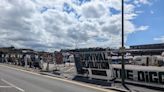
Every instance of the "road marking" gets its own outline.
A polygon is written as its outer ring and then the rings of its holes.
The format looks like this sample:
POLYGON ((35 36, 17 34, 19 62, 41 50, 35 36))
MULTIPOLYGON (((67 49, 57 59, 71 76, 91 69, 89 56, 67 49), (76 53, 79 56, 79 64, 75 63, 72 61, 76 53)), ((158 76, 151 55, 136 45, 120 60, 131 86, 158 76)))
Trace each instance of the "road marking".
POLYGON ((1 80, 12 87, 16 88, 17 89, 22 92, 26 92, 24 90, 13 84, 3 79, 1 79, 1 80))
MULTIPOLYGON (((35 75, 41 76, 52 79, 57 80, 63 81, 69 83, 70 83, 81 86, 88 88, 97 90, 105 92, 119 92, 117 91, 106 89, 101 88, 90 85, 89 85, 86 83, 81 83, 76 81, 65 79, 60 78, 56 77, 48 76, 37 73, 31 72, 29 71, 16 68, 7 66, 8 65, 0 65, 0 66, 5 67, 19 71, 25 72, 28 73, 35 75)), ((22 90, 22 92, 23 92, 23 91, 22 90)))
POLYGON ((12 88, 12 86, 0 86, 0 88, 12 88))

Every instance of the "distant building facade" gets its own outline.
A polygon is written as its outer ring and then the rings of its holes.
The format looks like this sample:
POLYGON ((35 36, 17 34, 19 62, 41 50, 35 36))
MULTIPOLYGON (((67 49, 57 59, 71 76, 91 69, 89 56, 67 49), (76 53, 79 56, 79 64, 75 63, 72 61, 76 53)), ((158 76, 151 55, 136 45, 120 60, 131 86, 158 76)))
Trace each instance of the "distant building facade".
POLYGON ((163 51, 164 53, 164 43, 159 43, 161 44, 150 44, 140 45, 136 45, 130 46, 130 49, 128 51, 133 55, 161 55, 162 53, 163 51))

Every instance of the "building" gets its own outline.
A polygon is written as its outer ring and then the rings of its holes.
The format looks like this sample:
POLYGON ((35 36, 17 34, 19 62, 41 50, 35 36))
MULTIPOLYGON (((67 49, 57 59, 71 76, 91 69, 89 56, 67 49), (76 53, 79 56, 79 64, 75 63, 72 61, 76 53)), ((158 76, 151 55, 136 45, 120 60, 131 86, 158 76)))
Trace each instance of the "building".
POLYGON ((161 43, 157 44, 150 44, 140 45, 136 45, 130 46, 130 49, 164 49, 164 43, 161 43))
POLYGON ((39 62, 38 54, 37 52, 31 49, 23 49, 25 48, 21 49, 18 49, 14 47, 10 46, 12 47, 4 47, 0 48, 0 62, 7 63, 12 63, 12 64, 24 66, 28 64, 29 65, 30 63, 30 68, 32 64, 35 64, 38 60, 39 62), (28 56, 28 60, 27 58, 28 56))
POLYGON ((22 59, 22 52, 19 50, 11 46, 12 47, 4 47, 0 48, 0 62, 7 62, 16 63, 21 57, 22 59))
POLYGON ((132 55, 136 56, 134 55, 161 55, 162 53, 163 51, 164 53, 164 43, 161 43, 157 44, 151 44, 139 45, 135 45, 129 47, 131 48, 126 51, 130 52, 132 55))

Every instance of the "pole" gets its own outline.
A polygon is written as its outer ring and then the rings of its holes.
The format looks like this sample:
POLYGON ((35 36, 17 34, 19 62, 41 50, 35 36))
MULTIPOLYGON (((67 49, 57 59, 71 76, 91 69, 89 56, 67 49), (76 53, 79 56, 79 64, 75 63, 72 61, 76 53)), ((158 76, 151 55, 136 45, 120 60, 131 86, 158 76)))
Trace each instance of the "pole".
POLYGON ((122 45, 121 49, 122 49, 121 53, 122 57, 122 65, 121 63, 122 67, 122 72, 121 70, 122 74, 121 72, 122 76, 122 85, 125 86, 125 68, 124 55, 124 0, 122 0, 122 45))

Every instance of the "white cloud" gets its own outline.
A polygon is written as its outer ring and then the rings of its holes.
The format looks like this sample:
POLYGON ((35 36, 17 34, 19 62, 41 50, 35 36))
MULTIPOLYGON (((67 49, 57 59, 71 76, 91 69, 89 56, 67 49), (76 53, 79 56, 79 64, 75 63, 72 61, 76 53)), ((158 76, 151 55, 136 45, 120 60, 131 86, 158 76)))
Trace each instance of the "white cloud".
POLYGON ((134 0, 134 4, 135 4, 140 7, 141 5, 142 4, 149 5, 153 4, 150 2, 153 0, 134 0))
POLYGON ((125 13, 133 13, 135 8, 135 6, 131 4, 126 4, 125 7, 125 13))
MULTIPOLYGON (((72 2, 72 0, 14 0, 5 0, 0 3, 0 13, 1 11, 0 18, 0 40, 3 44, 0 45, 1 46, 9 46, 13 45, 19 48, 33 48, 37 50, 53 50, 67 48, 74 48, 76 43, 79 47, 95 47, 99 46, 112 47, 116 47, 120 46, 121 40, 121 15, 120 17, 121 4, 120 0, 92 0, 89 2, 79 5, 72 2), (74 10, 69 12, 63 10, 63 6, 66 3, 74 10), (111 9, 112 8, 120 12, 117 14, 112 14, 111 9)), ((142 26, 136 29, 136 25, 131 21, 140 13, 136 13, 135 9, 136 7, 135 5, 126 3, 125 6, 126 10, 125 19, 125 39, 129 34, 139 30, 147 30, 148 26, 142 26)), ((142 3, 147 3, 145 2, 142 1, 142 3)), ((141 2, 140 0, 136 1, 141 2)))
POLYGON ((141 26, 136 29, 139 31, 143 31, 148 30, 149 26, 141 26))
POLYGON ((157 37, 153 39, 156 41, 164 42, 164 36, 160 36, 162 37, 157 37))
POLYGON ((113 8, 117 10, 121 10, 121 0, 106 0, 109 5, 109 7, 113 8))
POLYGON ((150 0, 139 0, 140 3, 146 4, 150 4, 150 0))
POLYGON ((90 2, 82 5, 81 9, 82 13, 82 15, 86 18, 99 18, 106 14, 107 12, 108 14, 108 11, 106 7, 104 5, 104 3, 103 3, 99 1, 100 2, 90 2))

